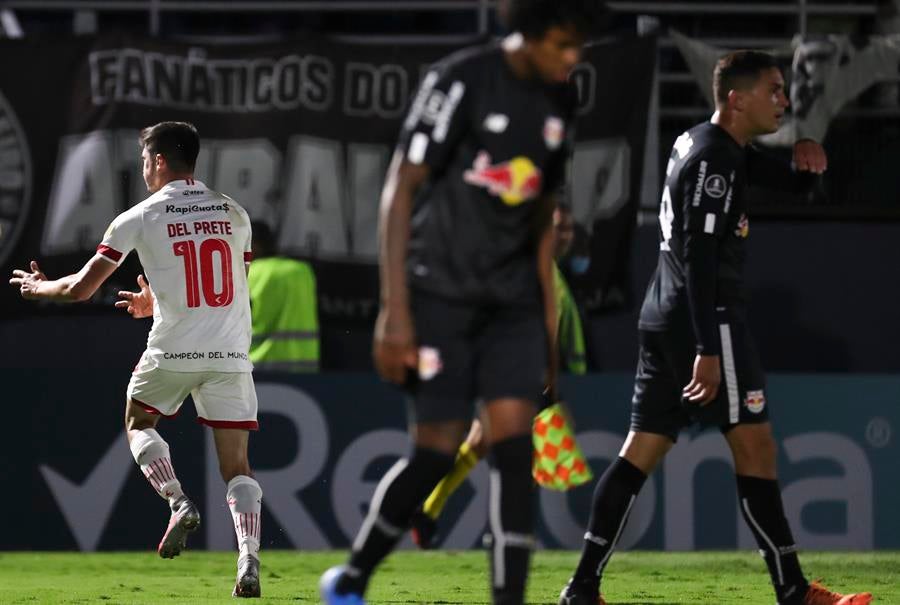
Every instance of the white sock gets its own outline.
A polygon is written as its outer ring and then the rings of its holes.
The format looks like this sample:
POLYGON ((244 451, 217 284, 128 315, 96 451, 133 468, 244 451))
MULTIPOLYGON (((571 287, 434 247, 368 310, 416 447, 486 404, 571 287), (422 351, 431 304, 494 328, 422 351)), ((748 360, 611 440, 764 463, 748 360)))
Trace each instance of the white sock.
POLYGON ((172 505, 183 496, 181 485, 176 476, 171 462, 168 445, 155 429, 147 429, 139 431, 131 440, 130 448, 134 458, 147 480, 160 496, 167 500, 172 505))
POLYGON ((226 497, 233 519, 239 551, 239 558, 249 554, 259 559, 262 491, 260 486, 256 480, 246 475, 237 475, 228 483, 226 497))

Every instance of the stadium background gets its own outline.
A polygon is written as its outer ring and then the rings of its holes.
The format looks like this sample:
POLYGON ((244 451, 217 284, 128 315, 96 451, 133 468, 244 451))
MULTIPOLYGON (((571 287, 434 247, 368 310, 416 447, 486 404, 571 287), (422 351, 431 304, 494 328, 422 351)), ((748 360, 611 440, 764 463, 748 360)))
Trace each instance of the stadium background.
MULTIPOLYGON (((397 97, 356 96, 361 105, 334 104, 321 124, 302 113, 317 112, 315 90, 304 107, 275 108, 271 114, 158 107, 128 97, 97 101, 90 56, 123 49, 203 60, 317 55, 344 67, 335 83, 348 85, 349 64, 370 63, 359 81, 374 82, 400 64, 411 85, 421 66, 449 49, 502 30, 493 2, 178 2, 3 2, 0 17, 7 39, 0 40, 0 249, 4 274, 38 256, 52 275, 79 268, 112 216, 140 198, 134 132, 146 123, 188 114, 220 145, 207 161, 232 168, 197 177, 223 189, 274 223, 286 208, 301 213, 283 222, 285 251, 313 260, 319 272, 324 355, 322 376, 259 376, 263 438, 252 440, 252 455, 266 490, 265 528, 272 547, 346 547, 377 477, 402 450, 402 400, 372 375, 368 354, 377 283, 367 255, 309 235, 338 233, 358 245, 363 232, 329 227, 351 202, 371 211, 378 195, 378 167, 396 129, 397 97), (337 158, 367 163, 352 191, 297 200, 282 193, 291 175, 305 170, 303 157, 322 162, 321 175, 333 167, 318 156, 291 155, 290 138, 338 141, 337 158), (63 188, 65 159, 76 158, 75 169, 100 165, 104 148, 115 167, 110 175, 63 188), (283 167, 253 160, 268 155, 262 140, 272 140, 283 167), (357 124, 379 124, 362 141, 357 124)), ((757 190, 748 269, 752 322, 771 381, 770 398, 777 435, 784 440, 780 459, 785 497, 799 543, 808 548, 900 548, 900 486, 896 469, 900 395, 897 243, 900 239, 900 173, 895 169, 898 141, 898 78, 875 81, 832 119, 824 142, 832 165, 814 197, 785 200, 757 190)), ((746 46, 777 49, 790 65, 794 34, 844 34, 861 48, 874 36, 900 31, 890 3, 686 2, 613 2, 607 37, 592 49, 596 78, 586 77, 582 89, 582 143, 572 195, 593 235, 590 275, 575 278, 587 318, 591 376, 567 379, 565 392, 577 415, 579 432, 598 472, 614 454, 624 430, 636 351, 636 306, 656 259, 655 218, 661 168, 674 137, 710 111, 670 33, 672 29, 723 48, 746 46), (629 106, 638 109, 642 131, 604 132, 629 106)), ((142 349, 148 324, 121 317, 111 308, 112 292, 131 282, 139 268, 133 258, 98 297, 79 308, 23 305, 9 288, 0 294, 0 364, 9 435, 3 445, 3 479, 27 484, 31 504, 0 540, 0 549, 142 549, 155 542, 158 528, 128 526, 130 516, 158 513, 120 435, 120 403, 129 372, 142 349)), ((748 547, 751 543, 737 514, 723 445, 714 434, 686 434, 643 497, 623 543, 630 547, 678 549, 748 547), (710 530, 695 531, 701 518, 710 530)), ((211 548, 230 548, 228 528, 209 445, 188 411, 167 427, 183 480, 205 506, 207 525, 199 542, 211 548)), ((586 487, 564 496, 542 493, 540 538, 545 547, 576 547, 591 491, 586 487)), ((478 473, 448 509, 449 547, 474 547, 484 525, 485 478, 478 473)))

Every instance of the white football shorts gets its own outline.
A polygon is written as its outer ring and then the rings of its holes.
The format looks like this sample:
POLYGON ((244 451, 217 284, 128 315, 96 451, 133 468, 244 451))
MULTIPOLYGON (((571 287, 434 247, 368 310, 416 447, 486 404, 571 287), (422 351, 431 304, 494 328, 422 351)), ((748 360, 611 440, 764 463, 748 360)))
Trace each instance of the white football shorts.
POLYGON ((131 376, 127 389, 127 397, 146 411, 168 417, 176 416, 189 393, 192 397, 198 417, 197 422, 215 428, 229 428, 258 430, 257 413, 258 403, 252 374, 248 372, 177 372, 156 368, 144 363, 143 357, 131 376))

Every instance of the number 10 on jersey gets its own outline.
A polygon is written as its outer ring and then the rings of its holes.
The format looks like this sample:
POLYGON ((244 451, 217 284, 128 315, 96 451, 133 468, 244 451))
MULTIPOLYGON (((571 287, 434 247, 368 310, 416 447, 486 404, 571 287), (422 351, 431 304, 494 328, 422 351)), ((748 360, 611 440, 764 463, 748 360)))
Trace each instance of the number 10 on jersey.
POLYGON ((202 289, 203 301, 210 307, 224 307, 230 305, 234 296, 234 289, 231 248, 225 240, 217 238, 203 240, 199 247, 199 263, 196 243, 190 239, 172 243, 175 256, 183 257, 186 285, 186 300, 188 308, 200 307, 200 294, 202 289), (217 291, 217 280, 219 287, 217 291))

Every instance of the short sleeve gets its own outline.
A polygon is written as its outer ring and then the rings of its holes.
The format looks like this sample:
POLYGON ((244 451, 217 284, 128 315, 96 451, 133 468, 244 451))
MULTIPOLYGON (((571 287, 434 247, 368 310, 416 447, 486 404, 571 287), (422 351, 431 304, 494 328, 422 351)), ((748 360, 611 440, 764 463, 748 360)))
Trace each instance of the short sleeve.
POLYGON ((112 221, 97 249, 97 253, 106 260, 119 266, 129 253, 135 248, 140 235, 142 216, 141 209, 137 206, 121 214, 112 221))
POLYGON ((245 263, 249 263, 253 260, 252 245, 252 224, 246 212, 242 208, 241 210, 245 217, 247 228, 247 237, 243 247, 243 258, 245 263))
POLYGON ((694 159, 682 175, 683 191, 684 228, 686 232, 701 233, 719 236, 724 232, 727 216, 731 201, 737 165, 732 155, 723 151, 711 150, 694 159))
POLYGON ((461 137, 467 128, 466 95, 471 94, 457 67, 445 67, 430 70, 426 73, 414 98, 401 130, 399 146, 408 161, 414 164, 424 164, 435 170, 444 168, 461 137))

